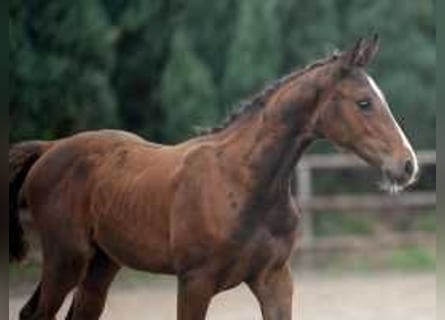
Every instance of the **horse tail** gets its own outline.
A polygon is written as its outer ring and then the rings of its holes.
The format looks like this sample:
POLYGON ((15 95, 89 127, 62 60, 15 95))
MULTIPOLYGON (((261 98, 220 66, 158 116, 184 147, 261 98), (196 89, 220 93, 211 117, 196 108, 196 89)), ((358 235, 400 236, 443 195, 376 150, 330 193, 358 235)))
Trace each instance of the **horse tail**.
POLYGON ((9 149, 8 161, 9 163, 9 261, 21 261, 26 255, 28 249, 28 245, 25 239, 24 231, 19 218, 19 199, 20 191, 29 171, 35 162, 49 149, 52 144, 51 142, 39 141, 26 141, 21 143, 13 144, 9 149))

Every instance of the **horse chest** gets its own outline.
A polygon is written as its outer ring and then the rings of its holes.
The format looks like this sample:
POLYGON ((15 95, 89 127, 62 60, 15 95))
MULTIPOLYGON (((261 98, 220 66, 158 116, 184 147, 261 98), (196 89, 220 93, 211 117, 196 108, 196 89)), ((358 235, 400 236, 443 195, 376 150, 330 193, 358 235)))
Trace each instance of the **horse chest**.
POLYGON ((296 234, 296 230, 286 234, 274 235, 266 228, 259 228, 252 233, 250 238, 242 243, 231 248, 230 254, 225 255, 223 262, 219 266, 218 286, 222 289, 227 289, 233 287, 254 277, 264 270, 275 268, 286 263, 290 256, 295 242, 296 234))
POLYGON ((257 212, 256 220, 251 220, 241 219, 239 231, 235 235, 232 243, 224 256, 224 261, 220 266, 219 277, 221 280, 219 285, 223 288, 229 288, 256 276, 264 270, 277 267, 286 263, 291 255, 295 242, 297 234, 298 218, 297 212, 288 206, 277 206, 272 211, 257 212))
POLYGON ((264 246, 271 245, 272 247, 276 245, 287 244, 294 241, 299 222, 299 216, 298 211, 292 199, 285 199, 273 205, 267 206, 270 209, 263 209, 263 206, 250 208, 240 217, 240 225, 237 234, 240 243, 244 242, 249 243, 253 242, 264 246))
POLYGON ((248 273, 253 274, 257 271, 265 268, 272 267, 285 263, 291 255, 292 249, 294 246, 296 236, 296 232, 293 231, 285 234, 275 235, 268 230, 266 231, 259 231, 257 235, 253 237, 250 241, 246 243, 244 257, 246 257, 245 264, 248 265, 248 273))

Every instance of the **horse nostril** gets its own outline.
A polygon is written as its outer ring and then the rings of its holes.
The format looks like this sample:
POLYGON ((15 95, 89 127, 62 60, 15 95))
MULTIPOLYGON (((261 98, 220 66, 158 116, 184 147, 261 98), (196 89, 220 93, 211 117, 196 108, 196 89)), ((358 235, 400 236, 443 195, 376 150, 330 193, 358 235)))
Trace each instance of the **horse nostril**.
POLYGON ((406 174, 410 176, 413 174, 414 170, 414 165, 412 161, 411 160, 407 160, 405 163, 404 169, 406 174))

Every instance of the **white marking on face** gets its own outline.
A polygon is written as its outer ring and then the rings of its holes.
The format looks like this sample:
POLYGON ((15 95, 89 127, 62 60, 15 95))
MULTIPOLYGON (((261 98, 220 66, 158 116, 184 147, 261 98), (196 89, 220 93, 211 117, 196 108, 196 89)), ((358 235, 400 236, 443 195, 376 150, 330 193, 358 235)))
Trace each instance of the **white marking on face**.
POLYGON ((388 106, 386 99, 384 95, 373 79, 368 75, 366 75, 368 82, 371 87, 377 96, 378 96, 382 103, 383 104, 386 106, 388 106))
POLYGON ((397 122, 394 118, 390 110, 389 105, 384 95, 373 79, 368 75, 366 75, 369 84, 372 89, 382 104, 386 108, 393 123, 401 139, 403 144, 408 150, 410 154, 411 160, 413 161, 414 169, 413 174, 408 184, 412 183, 417 175, 419 168, 417 158, 413 149, 405 134, 397 122))

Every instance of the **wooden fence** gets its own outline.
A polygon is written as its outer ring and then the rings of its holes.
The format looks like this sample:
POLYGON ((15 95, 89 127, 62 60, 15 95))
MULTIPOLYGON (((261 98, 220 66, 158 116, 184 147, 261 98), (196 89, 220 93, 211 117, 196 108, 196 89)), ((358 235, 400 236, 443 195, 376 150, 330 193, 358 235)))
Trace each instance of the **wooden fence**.
MULTIPOLYGON (((300 161, 296 171, 297 178, 295 187, 297 200, 303 211, 302 220, 302 242, 301 244, 303 248, 313 248, 316 243, 316 239, 314 239, 313 216, 316 210, 322 210, 348 211, 352 210, 375 211, 391 208, 413 208, 434 207, 436 203, 436 194, 435 190, 425 192, 415 191, 405 191, 398 195, 374 194, 358 194, 316 195, 313 190, 313 177, 314 171, 321 169, 330 170, 351 169, 369 166, 365 162, 361 160, 354 155, 346 154, 332 154, 326 155, 312 154, 303 157, 300 161)), ((436 155, 435 151, 422 151, 417 153, 419 164, 421 167, 436 164, 436 155)))

